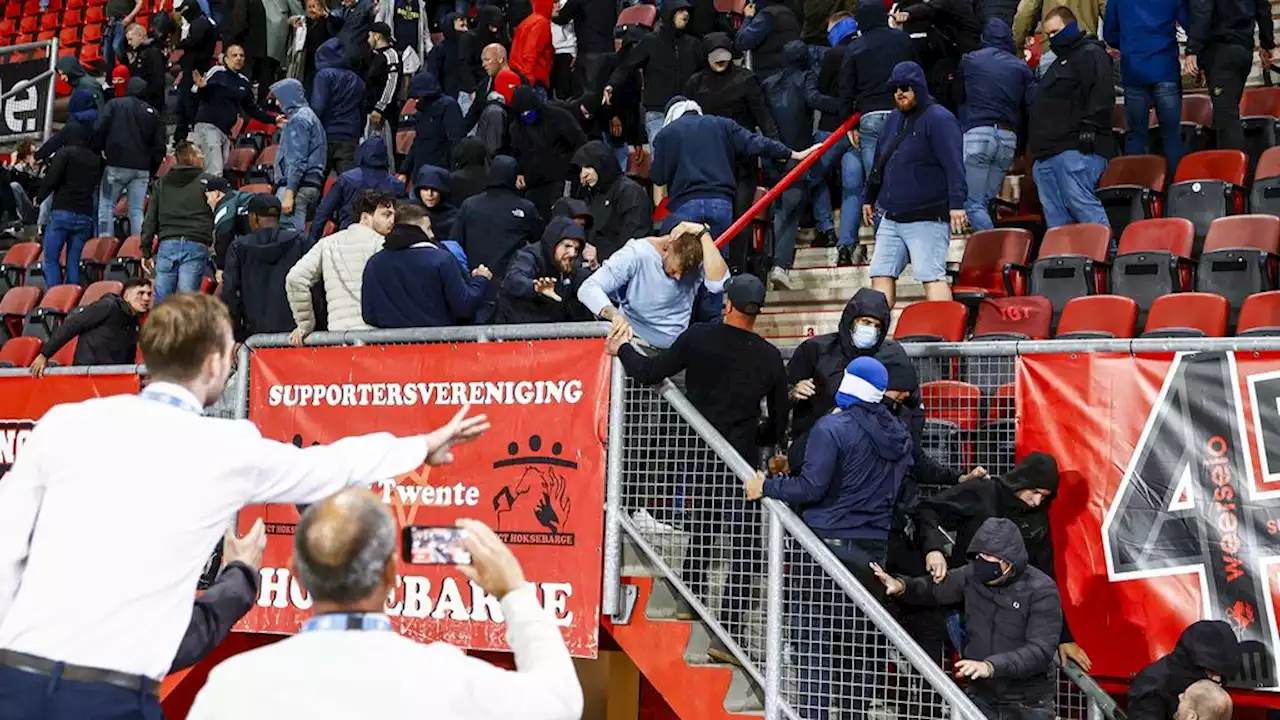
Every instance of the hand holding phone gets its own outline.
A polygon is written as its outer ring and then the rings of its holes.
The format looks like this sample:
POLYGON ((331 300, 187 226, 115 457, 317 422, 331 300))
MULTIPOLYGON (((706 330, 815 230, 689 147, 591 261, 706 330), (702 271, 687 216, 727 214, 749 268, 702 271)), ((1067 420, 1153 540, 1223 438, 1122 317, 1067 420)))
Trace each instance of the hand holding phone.
POLYGON ((472 563, 471 553, 462 546, 467 534, 464 529, 455 527, 415 526, 407 526, 402 529, 402 559, 409 564, 430 565, 448 564, 457 565, 468 565, 472 563))

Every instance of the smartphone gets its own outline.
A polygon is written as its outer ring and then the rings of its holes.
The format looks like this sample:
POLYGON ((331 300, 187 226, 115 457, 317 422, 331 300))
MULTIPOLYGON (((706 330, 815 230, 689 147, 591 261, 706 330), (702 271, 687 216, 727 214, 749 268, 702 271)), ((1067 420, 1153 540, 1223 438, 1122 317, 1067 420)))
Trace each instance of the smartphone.
POLYGON ((407 526, 402 529, 402 558, 404 562, 412 564, 429 565, 449 564, 456 565, 472 565, 472 555, 461 545, 466 536, 466 531, 456 527, 434 526, 407 526))

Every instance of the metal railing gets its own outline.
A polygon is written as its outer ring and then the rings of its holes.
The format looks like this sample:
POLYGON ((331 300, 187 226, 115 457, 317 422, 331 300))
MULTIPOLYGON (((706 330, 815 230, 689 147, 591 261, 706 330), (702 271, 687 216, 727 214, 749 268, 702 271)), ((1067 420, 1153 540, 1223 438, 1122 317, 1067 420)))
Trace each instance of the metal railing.
MULTIPOLYGON (((29 131, 21 130, 17 132, 0 135, 0 142, 11 142, 19 139, 39 137, 43 141, 47 141, 52 133, 53 116, 56 94, 56 85, 54 78, 59 49, 59 42, 56 37, 51 39, 0 47, 0 55, 43 49, 47 50, 48 68, 35 76, 21 81, 0 93, 0 104, 20 94, 26 94, 30 99, 23 105, 32 105, 31 110, 35 110, 39 104, 37 84, 45 83, 44 96, 45 105, 40 127, 29 131)), ((14 112, 24 112, 25 107, 14 112)))

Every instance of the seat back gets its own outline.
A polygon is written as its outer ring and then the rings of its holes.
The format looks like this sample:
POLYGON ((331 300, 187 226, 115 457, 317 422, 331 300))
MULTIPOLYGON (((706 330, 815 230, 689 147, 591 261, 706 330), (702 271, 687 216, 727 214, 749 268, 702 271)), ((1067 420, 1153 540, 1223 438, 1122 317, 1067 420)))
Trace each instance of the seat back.
POLYGON ((1191 289, 1191 269, 1190 258, 1194 241, 1194 230, 1190 221, 1182 218, 1159 218, 1135 223, 1127 228, 1121 239, 1118 253, 1113 263, 1111 275, 1111 293, 1133 298, 1138 304, 1140 326, 1155 299, 1163 295, 1191 289))
POLYGON ((54 367, 69 367, 74 365, 74 358, 79 338, 74 336, 70 341, 65 344, 49 358, 49 366, 54 367))
POLYGON ((1155 155, 1135 155, 1117 157, 1110 160, 1094 193, 1103 206, 1114 236, 1118 237, 1130 223, 1147 218, 1159 217, 1163 211, 1164 197, 1167 181, 1167 163, 1163 157, 1155 155))
POLYGON ((0 298, 11 288, 23 284, 25 280, 27 266, 33 263, 40 255, 41 248, 39 243, 31 242, 14 244, 5 254, 0 262, 0 298))
POLYGON ((34 337, 13 337, 4 342, 3 347, 0 347, 0 367, 19 368, 28 367, 39 353, 43 341, 34 337))
POLYGON ((1223 337, 1227 334, 1229 308, 1227 300, 1220 296, 1206 293, 1191 292, 1168 295, 1156 299, 1150 310, 1142 337, 1223 337))
POLYGON ((123 295, 123 282, 104 280, 92 284, 83 292, 77 307, 83 307, 92 304, 108 294, 123 295))
POLYGON ((1270 291, 1251 295, 1245 299, 1239 312, 1236 336, 1280 336, 1280 291, 1270 291))
POLYGON ((1114 295, 1094 295, 1074 299, 1067 303, 1058 321, 1056 338, 1075 339, 1110 338, 1124 339, 1132 338, 1137 325, 1138 315, 1138 305, 1132 298, 1114 295))
POLYGON ((251 168, 246 174, 244 179, 245 183, 261 183, 272 184, 274 180, 274 166, 279 146, 272 145, 263 149, 256 159, 251 168))
POLYGON ((141 272, 141 241, 139 235, 131 235, 125 241, 116 254, 114 258, 109 261, 103 275, 103 280, 114 281, 122 283, 130 278, 139 276, 141 272))
POLYGON ((1234 327, 1241 307, 1248 295, 1276 289, 1276 259, 1280 252, 1280 217, 1269 215, 1243 215, 1218 219, 1212 225, 1199 261, 1196 277, 1196 291, 1225 296, 1230 306, 1229 326, 1234 327))
POLYGON ((1243 187, 1248 169, 1248 159, 1244 152, 1233 150, 1215 150, 1195 153, 1185 156, 1179 165, 1174 182, 1167 195, 1166 216, 1186 218, 1194 222, 1197 245, 1192 257, 1198 256, 1199 249, 1213 220, 1243 211, 1243 187))
POLYGON ((1265 116, 1271 118, 1280 119, 1280 87, 1256 87, 1246 89, 1242 95, 1239 106, 1240 116, 1244 118, 1265 116))
POLYGON ((657 18, 657 7, 653 5, 641 4, 636 4, 622 10, 618 15, 614 27, 635 26, 641 26, 652 29, 655 25, 657 18))
POLYGON ((1026 294, 1026 270, 1033 240, 1031 232, 1021 229, 1005 229, 1001 228, 974 233, 967 241, 956 284, 956 294, 999 297, 1026 294))
POLYGON ((64 315, 76 306, 82 294, 82 289, 79 285, 62 284, 53 287, 48 290, 37 306, 37 309, 43 310, 64 315))
POLYGON ((1162 193, 1166 186, 1167 162, 1164 157, 1156 155, 1127 155, 1111 159, 1098 182, 1098 190, 1118 186, 1133 186, 1150 189, 1162 193))
POLYGON ((1280 214, 1280 147, 1272 147, 1263 152, 1257 166, 1249 197, 1249 212, 1254 213, 1280 214))
POLYGON ((967 310, 963 304, 955 301, 923 301, 911 304, 903 310, 898 320, 894 333, 894 339, 901 343, 920 342, 959 342, 963 340, 967 319, 967 310))
POLYGON ((1048 298, 1036 295, 1029 296, 983 299, 979 305, 977 317, 971 341, 1026 340, 1041 340, 1050 338, 1053 313, 1053 306, 1048 298))
POLYGON ((1112 228, 1098 224, 1079 224, 1062 226, 1048 230, 1042 240, 1039 255, 1032 267, 1029 294, 1048 297, 1055 313, 1060 313, 1067 301, 1074 297, 1099 293, 1106 291, 1108 260, 1112 238, 1112 228))
POLYGON ((27 314, 33 310, 39 301, 41 293, 41 289, 31 286, 20 286, 9 289, 0 300, 0 340, 18 336, 22 334, 22 326, 27 314))
POLYGON ((922 406, 926 413, 926 421, 921 443, 930 454, 948 463, 954 463, 953 467, 969 467, 973 456, 973 435, 979 427, 982 393, 978 387, 969 383, 947 380, 921 383, 920 389, 922 406))
POLYGON ((118 251, 121 242, 113 236, 102 236, 89 239, 85 244, 82 250, 80 262, 80 284, 85 287, 101 279, 106 266, 118 251))

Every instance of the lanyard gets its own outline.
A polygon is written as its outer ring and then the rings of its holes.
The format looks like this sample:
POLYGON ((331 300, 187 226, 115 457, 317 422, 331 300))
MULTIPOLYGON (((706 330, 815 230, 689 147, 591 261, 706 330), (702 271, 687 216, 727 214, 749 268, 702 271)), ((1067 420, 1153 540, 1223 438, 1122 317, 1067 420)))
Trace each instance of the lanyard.
POLYGON ((392 631, 392 624, 386 615, 378 613, 331 613, 313 617, 302 626, 299 632, 326 631, 392 631))
POLYGON ((203 410, 197 407, 188 400, 160 391, 154 390, 149 388, 140 392, 140 397, 145 399, 163 403, 194 414, 203 415, 203 410))

